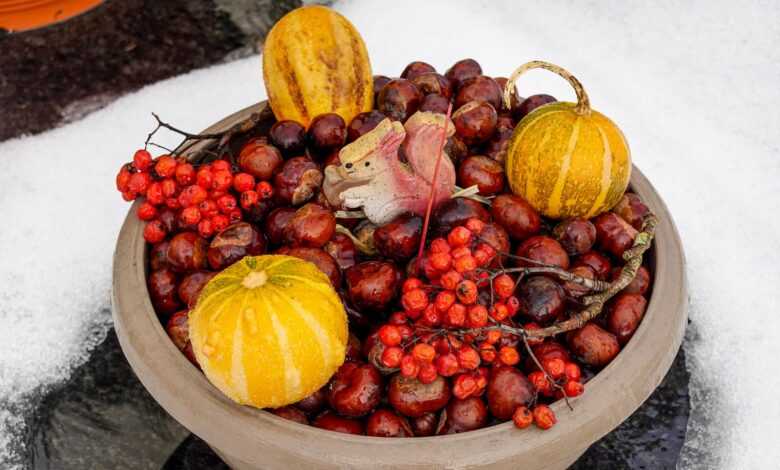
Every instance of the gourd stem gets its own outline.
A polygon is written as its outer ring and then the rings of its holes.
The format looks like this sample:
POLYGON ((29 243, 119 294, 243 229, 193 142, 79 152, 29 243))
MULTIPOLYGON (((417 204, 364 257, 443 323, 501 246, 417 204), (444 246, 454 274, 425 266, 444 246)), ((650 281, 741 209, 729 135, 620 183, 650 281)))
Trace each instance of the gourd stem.
POLYGON ((545 61, 535 60, 526 63, 517 68, 511 75, 508 80, 505 87, 503 96, 504 104, 507 109, 511 109, 511 102, 512 94, 515 92, 517 79, 524 73, 530 70, 540 68, 551 71, 566 79, 573 88, 577 97, 577 103, 573 111, 580 115, 589 115, 591 111, 589 98, 584 88, 578 79, 566 70, 561 67, 545 61))

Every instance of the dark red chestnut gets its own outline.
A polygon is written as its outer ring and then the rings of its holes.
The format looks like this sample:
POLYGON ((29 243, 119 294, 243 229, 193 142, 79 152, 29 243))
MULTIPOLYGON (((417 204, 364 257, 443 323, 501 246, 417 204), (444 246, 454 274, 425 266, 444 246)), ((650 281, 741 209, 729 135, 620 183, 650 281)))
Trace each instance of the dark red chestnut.
POLYGON ((176 231, 178 227, 178 219, 177 215, 175 211, 166 207, 159 211, 158 218, 163 225, 167 233, 172 233, 176 231))
POLYGON ((307 418, 304 412, 299 409, 292 406, 287 406, 279 408, 269 410, 274 414, 285 419, 299 423, 308 425, 309 423, 307 418))
POLYGON ((442 428, 438 434, 451 434, 475 430, 484 427, 487 423, 488 417, 487 408, 481 398, 477 397, 471 397, 464 399, 453 398, 448 404, 444 412, 445 420, 442 428))
POLYGON ((617 257, 622 258, 623 253, 632 246, 637 234, 637 230, 616 214, 611 212, 607 212, 598 216, 594 222, 596 229, 599 246, 604 250, 617 257))
POLYGON ((636 194, 630 193, 626 193, 613 209, 615 213, 638 230, 641 230, 644 217, 650 213, 649 209, 636 194))
POLYGON ((149 258, 150 270, 158 270, 169 266, 168 255, 167 250, 168 252, 169 243, 167 240, 161 242, 154 245, 150 251, 149 258))
POLYGON ((323 246, 328 242, 335 232, 336 221, 332 212, 315 203, 307 203, 300 207, 289 220, 284 230, 284 241, 292 246, 301 246, 318 248, 323 246))
POLYGON ((375 128, 387 116, 376 110, 365 112, 359 114, 352 120, 347 128, 347 142, 352 142, 375 128))
POLYGON ((277 254, 291 256, 313 263, 327 276, 335 288, 339 288, 341 284, 341 275, 340 270, 336 262, 330 255, 320 248, 304 247, 291 247, 285 246, 277 250, 277 254))
POLYGON ((530 276, 522 282, 518 291, 518 297, 520 301, 520 313, 527 317, 531 321, 541 324, 549 324, 562 314, 565 306, 564 291, 558 283, 546 276, 530 276))
POLYGON ((452 86, 449 80, 440 74, 433 72, 429 72, 418 75, 410 81, 418 88, 423 95, 429 95, 431 94, 440 95, 449 101, 452 95, 452 86))
POLYGON ((502 164, 504 163, 508 147, 513 131, 514 130, 500 127, 502 123, 502 118, 499 117, 496 133, 493 136, 484 146, 484 154, 490 158, 502 164))
POLYGON ((366 415, 378 405, 381 399, 382 391, 382 377, 377 368, 370 364, 359 364, 352 362, 346 362, 339 369, 330 381, 328 392, 328 399, 331 407, 343 416, 352 417, 358 417, 366 415))
POLYGON ((457 177, 459 186, 465 188, 477 185, 479 189, 479 194, 486 196, 492 196, 503 190, 505 178, 503 165, 485 156, 471 156, 462 162, 459 167, 457 177))
POLYGON ((264 232, 270 242, 277 245, 281 243, 284 239, 285 228, 296 212, 296 208, 286 207, 283 207, 272 210, 265 219, 264 228, 264 232))
POLYGON ((200 293, 207 283, 217 274, 216 272, 202 271, 197 271, 184 277, 180 283, 177 290, 179 298, 181 299, 188 308, 194 307, 200 293))
POLYGON ((381 90, 378 96, 377 103, 377 109, 390 119, 403 122, 418 110, 422 99, 422 95, 415 85, 407 79, 395 79, 386 84, 381 90))
POLYGON ((421 111, 437 113, 442 114, 446 114, 450 103, 448 99, 440 95, 433 94, 429 94, 424 97, 421 103, 419 110, 421 111))
POLYGON ((391 380, 388 388, 387 397, 390 404, 400 413, 411 418, 417 418, 444 408, 450 399, 451 391, 446 379, 439 375, 432 383, 424 384, 416 379, 404 377, 397 373, 391 380))
POLYGON ((244 146, 240 152, 238 162, 241 171, 248 173, 252 175, 259 180, 264 181, 270 180, 283 163, 283 159, 281 153, 273 146, 266 144, 258 144, 253 141, 244 146))
POLYGON ((544 94, 539 94, 530 96, 521 102, 513 113, 515 118, 518 122, 535 109, 546 104, 557 101, 554 97, 544 94))
POLYGON ((431 73, 435 72, 435 68, 431 65, 425 62, 419 61, 415 61, 410 63, 406 66, 401 74, 401 78, 411 80, 420 75, 426 73, 431 73))
POLYGON ((465 224, 468 219, 472 218, 476 218, 484 222, 490 221, 490 214, 483 204, 471 199, 463 198, 452 198, 441 204, 436 210, 433 219, 440 233, 447 233, 454 227, 465 224))
MULTIPOLYGON (((444 149, 447 154, 450 158, 454 164, 458 165, 458 162, 462 161, 468 156, 469 152, 468 146, 458 137, 455 134, 448 139, 444 149)), ((444 112, 442 113, 446 113, 446 106, 444 112)))
POLYGON ((320 188, 323 180, 323 174, 317 164, 306 157, 295 157, 286 161, 279 172, 274 176, 274 186, 277 196, 283 203, 295 205, 303 204, 314 196, 316 191, 320 188))
POLYGON ((616 336, 610 332, 606 331, 591 321, 582 328, 569 333, 567 339, 573 353, 579 357, 584 363, 596 367, 601 367, 607 365, 618 354, 620 347, 616 336))
POLYGON ((373 235, 375 248, 385 257, 401 262, 406 261, 417 253, 420 244, 423 221, 421 217, 413 215, 402 215, 392 221, 382 226, 376 228, 373 235))
POLYGON ((155 309, 158 314, 167 315, 175 312, 181 308, 182 306, 177 294, 177 278, 174 272, 168 268, 164 268, 159 270, 150 272, 148 280, 148 287, 150 296, 155 309))
POLYGON ((378 101, 378 97, 379 93, 384 86, 392 80, 391 78, 383 75, 373 75, 373 90, 375 106, 378 101))
POLYGON ((562 221, 556 225, 553 231, 553 235, 570 256, 574 256, 586 253, 591 250, 596 240, 596 228, 590 221, 579 218, 573 218, 562 221))
MULTIPOLYGON (((580 284, 573 281, 566 281, 562 286, 567 295, 575 298, 580 297, 590 292, 590 290, 580 284)), ((569 272, 580 277, 588 279, 595 279, 596 277, 595 271, 591 267, 584 265, 578 265, 580 266, 575 266, 569 270, 569 272)))
POLYGON ((621 345, 625 345, 633 335, 642 319, 647 305, 646 299, 641 294, 621 293, 611 301, 607 311, 607 330, 614 334, 621 345))
POLYGON ((340 233, 335 233, 330 240, 326 244, 323 249, 336 261, 340 269, 344 270, 355 265, 357 261, 357 250, 351 238, 344 234, 340 233))
POLYGON ((198 366, 189 337, 188 318, 189 310, 181 310, 171 316, 166 325, 166 331, 171 340, 174 344, 185 356, 193 364, 198 366))
MULTIPOLYGON (((650 286, 650 273, 644 266, 640 266, 633 280, 622 291, 623 293, 632 294, 638 294, 642 295, 646 294, 650 286)), ((615 281, 624 269, 620 267, 612 270, 610 280, 615 281)))
POLYGON ((459 108, 453 113, 452 118, 455 128, 456 134, 468 145, 475 145, 489 140, 493 135, 496 129, 497 121, 498 116, 494 107, 489 103, 477 101, 472 101, 465 104, 459 108))
POLYGON ((414 435, 408 421, 405 417, 400 416, 391 410, 382 409, 376 411, 369 416, 366 421, 366 433, 369 436, 384 437, 413 437, 414 435))
POLYGON ((208 250, 208 260, 212 269, 217 270, 221 270, 246 256, 256 256, 265 253, 266 245, 266 241, 263 235, 258 232, 251 224, 244 222, 239 222, 229 226, 215 236, 212 240, 208 250))
POLYGON ((177 234, 170 240, 167 255, 170 266, 176 271, 181 272, 200 270, 206 268, 206 255, 208 244, 206 240, 194 232, 182 232, 177 234))
POLYGON ((455 100, 455 107, 459 108, 471 101, 480 101, 489 103, 497 110, 501 109, 502 91, 499 85, 492 78, 481 75, 466 80, 461 85, 458 90, 455 100))
POLYGON ((463 59, 457 62, 445 72, 445 77, 447 78, 452 82, 455 88, 459 88, 463 82, 471 78, 482 75, 482 69, 478 62, 472 59, 468 58, 467 59, 463 59))
POLYGON ((341 116, 335 113, 327 113, 316 116, 311 122, 307 134, 307 141, 310 148, 316 155, 324 155, 334 149, 339 148, 345 144, 347 136, 346 124, 341 116))
POLYGON ((428 413, 410 420, 414 436, 421 437, 431 436, 435 434, 437 426, 438 426, 439 418, 435 413, 428 413))
POLYGON ((594 270, 598 279, 602 280, 606 280, 609 275, 612 268, 610 260, 605 256, 598 252, 594 251, 590 251, 578 257, 574 266, 588 266, 594 270))
POLYGON ((516 240, 523 240, 539 232, 541 227, 541 218, 535 209, 521 197, 511 194, 501 194, 494 198, 491 208, 491 213, 495 221, 506 229, 510 237, 516 240))
POLYGON ((489 408, 492 415, 497 418, 504 420, 511 419, 513 413, 517 406, 524 405, 528 405, 533 401, 535 394, 533 386, 523 373, 513 367, 505 366, 493 368, 490 374, 487 387, 487 399, 489 408))
POLYGON ((526 240, 518 247, 515 254, 519 257, 524 258, 530 261, 522 259, 516 260, 517 266, 528 266, 530 267, 543 265, 554 266, 567 270, 570 264, 568 256, 566 252, 556 240, 546 236, 537 235, 526 240))
POLYGON ((501 265, 506 261, 506 254, 510 252, 510 240, 507 231, 501 226, 495 223, 486 223, 480 235, 480 238, 482 242, 486 243, 499 253, 503 253, 503 255, 496 257, 491 266, 494 267, 501 265))
POLYGON ((346 353, 346 360, 354 362, 360 362, 365 359, 362 353, 362 345, 360 339, 354 334, 350 332, 348 338, 346 353))
POLYGON ((297 122, 289 120, 283 120, 274 124, 271 128, 269 134, 271 143, 283 154, 288 157, 301 154, 305 149, 305 143, 306 131, 304 127, 297 122))
POLYGON ((350 300, 358 310, 383 311, 396 296, 400 285, 401 273, 392 263, 381 261, 365 261, 346 270, 345 275, 347 286, 347 292, 350 300))
POLYGON ((352 434, 361 435, 365 434, 363 422, 357 419, 352 419, 339 416, 331 411, 326 411, 315 418, 312 424, 313 426, 331 431, 352 434))
POLYGON ((325 386, 295 404, 295 406, 307 414, 311 415, 320 412, 327 404, 327 386, 325 386))

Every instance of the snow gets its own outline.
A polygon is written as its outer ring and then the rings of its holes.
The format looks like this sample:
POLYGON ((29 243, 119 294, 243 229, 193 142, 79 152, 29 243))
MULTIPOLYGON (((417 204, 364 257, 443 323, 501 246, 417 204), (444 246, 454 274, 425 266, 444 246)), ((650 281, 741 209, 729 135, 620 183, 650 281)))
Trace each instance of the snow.
MULTIPOLYGON (((507 75, 524 61, 540 58, 565 66, 585 84, 594 107, 618 123, 628 138, 635 161, 665 198, 681 233, 686 251, 691 295, 691 324, 685 344, 691 378, 692 409, 681 468, 772 468, 780 457, 773 425, 780 420, 780 403, 772 394, 780 388, 780 376, 771 365, 780 355, 777 287, 780 283, 780 218, 780 163, 776 133, 780 126, 780 48, 780 6, 774 2, 569 2, 565 1, 399 2, 344 1, 336 5, 364 35, 375 72, 396 76, 411 59, 426 60, 442 71, 458 58, 476 57, 489 75, 507 75)), ((150 86, 72 124, 41 135, 0 143, 0 286, 0 464, 19 462, 10 443, 24 434, 19 416, 32 393, 66 380, 72 368, 83 362, 110 326, 109 304, 111 253, 126 206, 112 187, 116 169, 140 145, 152 124, 150 110, 181 127, 195 130, 264 97, 258 56, 203 70, 150 86)), ((533 71, 520 80, 521 93, 547 92, 564 99, 574 99, 564 80, 543 71, 533 71)))

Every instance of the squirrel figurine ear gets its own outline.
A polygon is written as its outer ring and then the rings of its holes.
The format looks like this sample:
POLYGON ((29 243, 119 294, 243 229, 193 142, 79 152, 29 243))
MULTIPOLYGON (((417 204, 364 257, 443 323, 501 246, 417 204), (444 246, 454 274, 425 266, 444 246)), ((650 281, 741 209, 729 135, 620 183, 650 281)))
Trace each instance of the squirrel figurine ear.
POLYGON ((384 118, 374 129, 360 137, 350 144, 342 148, 339 154, 339 159, 342 165, 349 163, 354 163, 369 154, 380 148, 391 133, 399 135, 401 141, 405 137, 406 133, 403 125, 399 122, 384 118))

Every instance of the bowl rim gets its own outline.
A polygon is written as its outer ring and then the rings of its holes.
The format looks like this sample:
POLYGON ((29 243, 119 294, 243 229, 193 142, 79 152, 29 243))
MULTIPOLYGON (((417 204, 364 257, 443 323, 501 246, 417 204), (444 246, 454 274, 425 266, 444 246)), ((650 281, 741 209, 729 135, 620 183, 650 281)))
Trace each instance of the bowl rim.
MULTIPOLYGON (((559 424, 546 432, 535 428, 517 430, 511 421, 466 433, 442 436, 393 439, 337 433, 292 422, 265 411, 234 403, 209 382, 204 375, 185 358, 169 339, 154 310, 147 291, 143 223, 135 217, 136 202, 129 210, 118 237, 113 266, 112 313, 121 348, 134 371, 148 391, 168 413, 224 456, 231 456, 251 465, 264 465, 277 460, 281 462, 293 455, 307 463, 342 466, 424 465, 428 468, 508 463, 522 454, 547 464, 572 460, 562 457, 562 445, 578 455, 628 417, 646 400, 668 371, 681 344, 687 322, 688 297, 684 255, 679 235, 667 207, 645 176, 634 165, 631 177, 631 187, 659 218, 654 245, 654 282, 644 319, 632 338, 613 361, 590 380, 583 395, 572 400, 574 411, 570 411, 561 400, 551 405, 559 424)), ((267 111, 267 102, 260 102, 228 116, 203 132, 221 131, 254 112, 267 111)))

